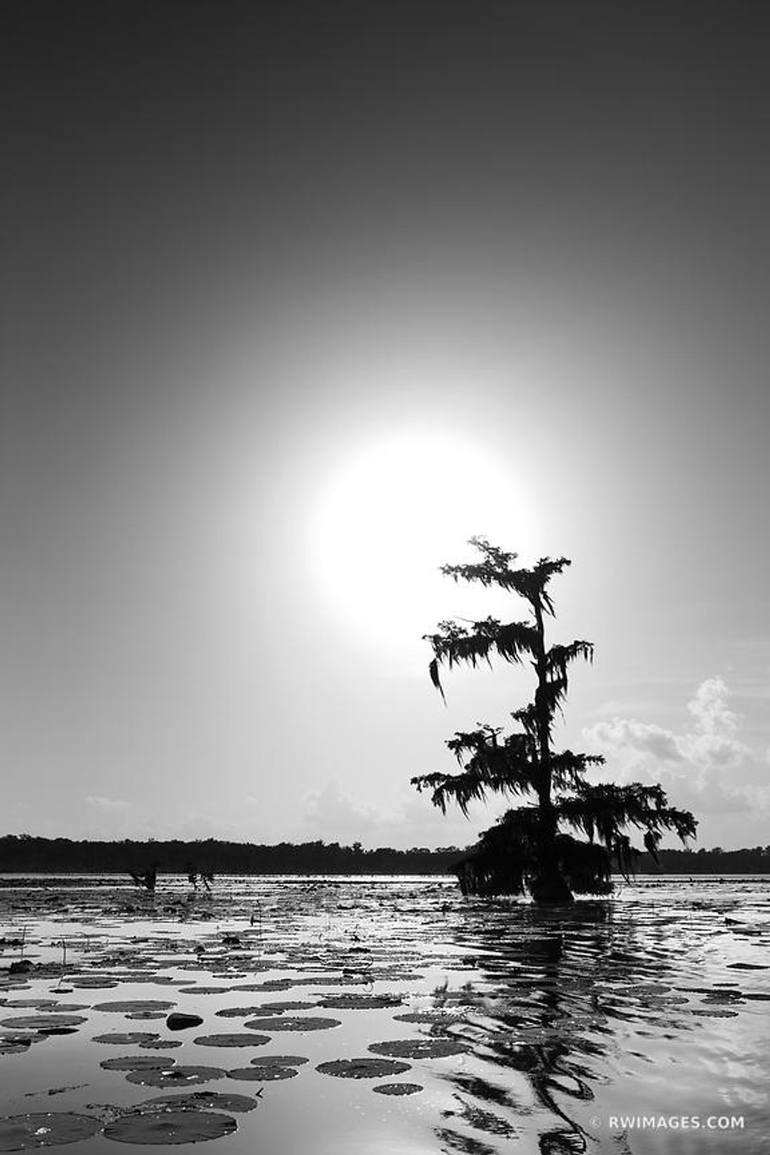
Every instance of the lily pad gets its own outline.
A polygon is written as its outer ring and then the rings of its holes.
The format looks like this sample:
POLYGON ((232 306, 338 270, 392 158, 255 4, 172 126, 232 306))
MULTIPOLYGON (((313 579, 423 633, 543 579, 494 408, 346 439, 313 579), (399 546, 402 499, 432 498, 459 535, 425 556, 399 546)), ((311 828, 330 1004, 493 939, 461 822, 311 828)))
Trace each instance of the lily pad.
POLYGON ((225 1111, 248 1112, 256 1108, 259 1104, 259 1100, 249 1096, 235 1093, 231 1094, 205 1090, 186 1094, 163 1095, 146 1101, 139 1106, 143 1110, 149 1108, 158 1109, 163 1108, 185 1110, 193 1109, 200 1110, 220 1110, 225 1111))
POLYGON ((318 1004, 314 1002, 302 1001, 292 1001, 290 1002, 270 1002, 247 1007, 224 1008, 215 1014, 219 1017, 244 1017, 255 1014, 272 1015, 282 1014, 287 1011, 312 1009, 318 1004))
MULTIPOLYGON (((189 994, 210 995, 226 993, 231 989, 229 986, 190 986, 188 987, 180 987, 177 993, 184 994, 189 994)), ((174 1004, 168 1004, 169 1006, 174 1004)))
POLYGON ((142 1011, 165 1011, 174 1006, 175 1002, 158 1000, 116 1000, 94 1005, 93 1009, 99 1011, 127 1014, 142 1011))
POLYGON ((98 1036, 94 1036, 92 1041, 103 1044, 126 1045, 140 1044, 144 1042, 151 1042, 158 1039, 157 1033, 143 1032, 109 1032, 98 1036))
POLYGON ((72 987, 80 989, 105 989, 117 987, 118 983, 114 977, 109 975, 103 976, 84 976, 75 978, 70 980, 72 987))
POLYGON ((193 1086, 223 1078, 226 1072, 222 1069, 203 1066, 177 1066, 173 1067, 156 1067, 145 1070, 134 1070, 125 1077, 129 1082, 145 1085, 160 1087, 166 1087, 183 1085, 188 1086, 193 1086))
POLYGON ((164 1056, 123 1056, 118 1058, 102 1060, 99 1065, 102 1069, 123 1071, 128 1070, 159 1069, 164 1070, 172 1066, 175 1062, 174 1057, 164 1056))
POLYGON ((369 985, 371 978, 367 975, 363 975, 359 973, 339 977, 319 975, 309 976, 295 981, 295 985, 318 986, 342 986, 369 985))
POLYGON ((13 1042, 5 1039, 0 1039, 0 1055, 9 1054, 15 1054, 24 1053, 29 1050, 30 1044, 29 1040, 13 1042))
POLYGON ((309 1061, 307 1057, 291 1055, 263 1055, 251 1060, 251 1064, 259 1065, 300 1067, 309 1061))
POLYGON ((141 983, 157 985, 164 985, 168 986, 175 985, 177 980, 171 977, 152 973, 147 974, 121 974, 119 977, 121 982, 128 983, 141 983))
POLYGON ((737 1017, 738 1012, 736 1011, 718 1008, 710 1009, 701 1009, 687 1008, 687 1013, 694 1016, 714 1018, 722 1018, 737 1017))
POLYGON ((364 1078, 377 1078, 397 1074, 401 1074, 410 1069, 411 1064, 384 1059, 360 1058, 341 1059, 319 1064, 316 1068, 319 1072, 337 1077, 357 1079, 364 1078))
POLYGON ((252 1005, 254 1006, 224 1008, 216 1012, 217 1017, 245 1017, 258 1013, 264 1009, 264 1005, 252 1005))
POLYGON ((51 1112, 11 1116, 0 1118, 0 1151, 4 1152, 34 1149, 71 1143, 89 1138, 101 1129, 101 1121, 95 1117, 70 1113, 51 1112))
POLYGON ((405 1082, 395 1082, 391 1083, 378 1085, 372 1088, 373 1091, 380 1094, 394 1096, 406 1096, 422 1092, 424 1090, 423 1086, 415 1083, 405 1082))
POLYGON ((440 1058, 459 1054, 468 1051, 467 1045, 448 1038, 426 1038, 422 1039, 397 1040, 371 1044, 368 1049, 375 1054, 385 1055, 411 1059, 440 1058))
POLYGON ((242 1068, 233 1069, 227 1072, 228 1077, 236 1080, 264 1082, 282 1080, 292 1078, 298 1074, 297 1070, 290 1066, 278 1064, 260 1064, 242 1068))
POLYGON ((36 1031, 75 1027, 87 1021, 85 1016, 71 1015, 39 1014, 41 1015, 25 1016, 14 1019, 8 1019, 0 1021, 0 1026, 15 1030, 38 1030, 36 1031))
POLYGON ((283 1017, 279 1016, 268 1018, 258 1018, 246 1021, 244 1024, 247 1028, 272 1032, 281 1031, 288 1031, 301 1032, 330 1029, 341 1025, 339 1020, 328 1018, 289 1016, 283 1017))
POLYGON ((422 1024, 441 1025, 448 1027, 461 1020, 462 1015, 452 1015, 442 1011, 425 1010, 427 1011, 417 1011, 393 1015, 393 1019, 398 1021, 422 1024))
POLYGON ((400 996, 394 995, 341 994, 341 995, 325 997, 317 1004, 322 1007, 332 1009, 378 1009, 400 1005, 403 1001, 400 996))
POLYGON ((203 1046, 226 1047, 260 1046, 271 1041, 269 1036, 253 1033, 242 1033, 216 1034, 196 1037, 193 1041, 197 1044, 203 1046))
POLYGON ((31 998, 6 999, 1 1000, 3 1007, 22 1008, 33 1008, 42 1010, 46 1008, 50 1008, 57 1005, 57 999, 37 998, 29 997, 31 998))
POLYGON ((177 1145, 200 1142, 221 1138, 237 1130, 237 1121, 228 1115, 196 1109, 179 1110, 135 1111, 122 1116, 106 1126, 104 1130, 105 1137, 120 1142, 147 1145, 177 1145))

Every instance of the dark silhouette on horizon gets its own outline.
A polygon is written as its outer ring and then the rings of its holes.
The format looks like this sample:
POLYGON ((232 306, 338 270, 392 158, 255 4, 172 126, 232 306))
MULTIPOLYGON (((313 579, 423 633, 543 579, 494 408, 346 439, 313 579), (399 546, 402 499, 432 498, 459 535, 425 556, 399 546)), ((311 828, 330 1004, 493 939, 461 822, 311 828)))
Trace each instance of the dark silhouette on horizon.
POLYGON ((316 841, 299 844, 284 842, 270 846, 210 839, 193 841, 169 840, 76 841, 64 838, 50 839, 24 834, 0 837, 0 872, 68 872, 129 874, 138 885, 145 885, 141 878, 154 861, 159 872, 182 874, 195 886, 193 876, 208 889, 215 875, 242 874, 333 874, 348 875, 448 874, 464 850, 455 846, 433 849, 423 847, 404 850, 382 847, 365 850, 358 841, 352 846, 316 841))
MULTIPOLYGON (((470 848, 447 847, 435 849, 417 848, 401 851, 388 847, 364 849, 358 844, 347 846, 319 841, 300 844, 284 843, 269 845, 230 842, 212 839, 192 841, 111 840, 102 841, 47 838, 26 834, 0 836, 0 873, 97 873, 123 875, 145 869, 145 863, 157 860, 159 872, 188 876, 191 857, 205 861, 216 875, 259 874, 307 875, 312 874, 363 875, 448 875, 470 848)), ((659 849, 657 862, 648 854, 641 854, 636 864, 637 876, 676 874, 696 877, 706 875, 770 874, 770 845, 726 851, 719 847, 699 850, 659 849)))

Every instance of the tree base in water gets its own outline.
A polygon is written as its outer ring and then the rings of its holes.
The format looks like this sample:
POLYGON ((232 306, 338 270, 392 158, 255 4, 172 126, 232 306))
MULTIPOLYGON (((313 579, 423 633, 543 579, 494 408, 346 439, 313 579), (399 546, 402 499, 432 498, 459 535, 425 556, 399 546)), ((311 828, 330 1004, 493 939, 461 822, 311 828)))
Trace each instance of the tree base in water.
POLYGON ((573 893, 564 878, 557 874, 550 874, 532 880, 530 887, 531 896, 536 903, 570 903, 574 901, 573 893))

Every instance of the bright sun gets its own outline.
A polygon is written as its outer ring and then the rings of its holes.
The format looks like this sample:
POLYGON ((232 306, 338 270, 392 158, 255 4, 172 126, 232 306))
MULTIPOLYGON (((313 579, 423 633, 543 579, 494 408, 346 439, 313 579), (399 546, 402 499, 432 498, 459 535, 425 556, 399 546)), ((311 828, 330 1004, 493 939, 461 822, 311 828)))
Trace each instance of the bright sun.
POLYGON ((340 463, 319 497, 312 525, 312 554, 322 588, 336 615, 364 642, 402 648, 406 639, 418 640, 442 616, 455 612, 459 603, 469 609, 468 593, 459 598, 453 583, 437 571, 442 562, 470 559, 466 540, 475 533, 528 556, 533 547, 533 524, 528 499, 504 464, 470 436, 411 431, 371 440, 340 463))

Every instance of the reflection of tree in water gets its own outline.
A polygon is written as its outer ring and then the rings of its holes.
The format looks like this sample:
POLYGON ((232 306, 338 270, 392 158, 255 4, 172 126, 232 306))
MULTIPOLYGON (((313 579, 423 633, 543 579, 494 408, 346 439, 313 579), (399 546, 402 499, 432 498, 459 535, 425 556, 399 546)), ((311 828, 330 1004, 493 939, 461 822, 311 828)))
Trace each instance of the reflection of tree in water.
POLYGON ((670 1021, 666 986, 659 980, 668 970, 664 948, 646 926, 644 945, 637 940, 638 927, 623 919, 618 925, 611 904, 601 901, 553 911, 527 906, 471 911, 461 931, 462 947, 492 952, 479 958, 479 975, 485 990, 455 992, 453 1001, 466 1006, 466 1019, 456 1026, 472 1041, 475 1058, 481 1061, 485 1074, 462 1071, 446 1076, 456 1088, 457 1109, 443 1113, 455 1122, 436 1130, 445 1150, 489 1155, 499 1148, 455 1128, 460 1124, 491 1139, 521 1135, 521 1124, 537 1125, 536 1114, 547 1111, 549 1119, 536 1138, 541 1155, 573 1155, 586 1151, 592 1138, 578 1119, 577 1101, 593 1101, 594 1087, 608 1080, 602 1062, 616 1049, 614 1020, 643 1017, 645 1023, 670 1021), (521 1099, 514 1090, 492 1082, 494 1069, 520 1072, 530 1090, 530 1103, 521 1099))

